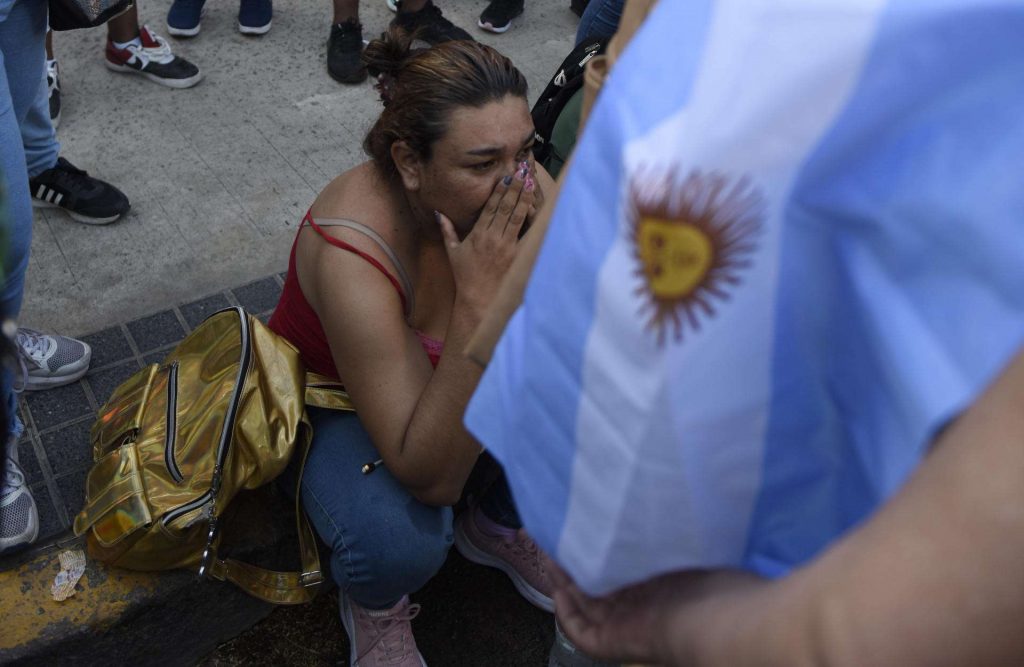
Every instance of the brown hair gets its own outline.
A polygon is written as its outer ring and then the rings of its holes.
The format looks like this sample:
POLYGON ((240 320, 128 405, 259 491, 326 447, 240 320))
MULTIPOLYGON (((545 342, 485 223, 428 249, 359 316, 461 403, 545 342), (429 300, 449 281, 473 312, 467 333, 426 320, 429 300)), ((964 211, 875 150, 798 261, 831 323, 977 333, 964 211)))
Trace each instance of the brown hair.
POLYGON ((385 108, 363 141, 364 150, 388 178, 398 175, 391 154, 391 145, 397 141, 403 141, 424 160, 430 160, 432 145, 446 133, 450 113, 457 108, 466 106, 478 108, 511 95, 526 98, 527 81, 510 60, 491 47, 469 40, 448 41, 428 49, 411 49, 414 36, 397 27, 393 27, 365 48, 363 59, 370 73, 378 77, 378 90, 385 108))

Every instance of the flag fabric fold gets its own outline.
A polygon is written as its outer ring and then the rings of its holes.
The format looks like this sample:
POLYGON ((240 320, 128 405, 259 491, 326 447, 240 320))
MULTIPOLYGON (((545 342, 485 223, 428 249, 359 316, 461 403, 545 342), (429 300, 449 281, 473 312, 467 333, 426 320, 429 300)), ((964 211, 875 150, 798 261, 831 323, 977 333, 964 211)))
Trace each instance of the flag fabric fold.
POLYGON ((919 463, 935 433, 974 400, 1024 343, 1024 121, 1024 2, 1002 0, 661 0, 612 70, 579 142, 523 300, 504 333, 466 414, 466 426, 502 462, 526 528, 587 591, 600 594, 670 570, 729 566, 777 577, 813 557, 895 493, 919 463))

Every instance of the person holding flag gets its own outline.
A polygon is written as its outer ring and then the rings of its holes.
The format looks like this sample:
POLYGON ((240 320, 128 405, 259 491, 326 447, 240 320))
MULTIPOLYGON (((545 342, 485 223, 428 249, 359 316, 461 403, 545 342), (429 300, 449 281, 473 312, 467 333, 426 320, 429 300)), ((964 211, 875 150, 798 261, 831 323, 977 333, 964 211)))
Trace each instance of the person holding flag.
POLYGON ((466 413, 466 426, 504 467, 525 528, 565 571, 554 599, 566 635, 598 657, 683 664, 1006 664, 1024 659, 1019 620, 1024 612, 1024 448, 1024 291, 1024 194, 1017 175, 1024 144, 1022 72, 1024 7, 1010 0, 842 0, 832 1, 661 0, 614 65, 577 145, 519 307, 510 318, 466 413))

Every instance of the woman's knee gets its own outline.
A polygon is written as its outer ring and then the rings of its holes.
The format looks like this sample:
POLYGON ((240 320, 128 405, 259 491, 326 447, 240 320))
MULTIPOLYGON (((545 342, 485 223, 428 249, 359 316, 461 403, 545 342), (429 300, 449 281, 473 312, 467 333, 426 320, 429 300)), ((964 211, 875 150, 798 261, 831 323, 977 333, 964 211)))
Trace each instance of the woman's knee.
POLYGON ((383 521, 375 527, 367 527, 360 535, 348 534, 343 545, 338 544, 345 554, 336 554, 336 560, 343 560, 347 570, 337 583, 360 604, 373 608, 383 608, 391 605, 404 595, 419 589, 429 581, 442 567, 453 541, 451 508, 424 508, 435 514, 430 521, 409 521, 405 522, 383 521))
POLYGON ((453 542, 451 508, 426 507, 411 499, 407 517, 392 516, 385 519, 375 528, 371 528, 358 545, 364 572, 370 579, 393 578, 406 582, 406 593, 416 589, 427 582, 441 567, 453 542))

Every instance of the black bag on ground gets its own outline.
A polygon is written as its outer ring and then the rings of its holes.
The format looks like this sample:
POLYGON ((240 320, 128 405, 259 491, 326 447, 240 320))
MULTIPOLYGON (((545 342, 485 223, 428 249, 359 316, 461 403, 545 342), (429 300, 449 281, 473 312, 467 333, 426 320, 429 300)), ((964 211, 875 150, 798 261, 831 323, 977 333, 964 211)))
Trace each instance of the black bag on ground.
MULTIPOLYGON (((574 48, 557 69, 555 74, 540 95, 531 112, 536 132, 534 150, 535 158, 550 172, 553 157, 558 168, 568 155, 553 155, 552 137, 555 126, 567 104, 582 87, 585 66, 593 57, 604 53, 610 38, 595 38, 586 40, 574 48)), ((579 119, 575 118, 573 128, 578 125, 579 119)))
POLYGON ((61 31, 95 27, 103 24, 129 9, 133 4, 133 0, 49 0, 49 27, 55 31, 61 31))

